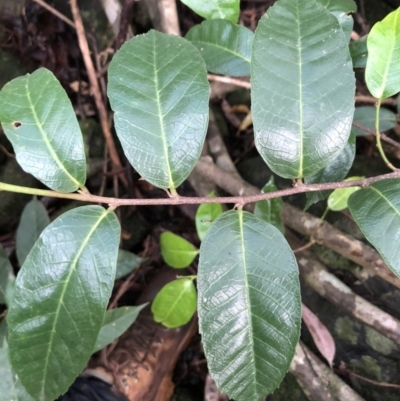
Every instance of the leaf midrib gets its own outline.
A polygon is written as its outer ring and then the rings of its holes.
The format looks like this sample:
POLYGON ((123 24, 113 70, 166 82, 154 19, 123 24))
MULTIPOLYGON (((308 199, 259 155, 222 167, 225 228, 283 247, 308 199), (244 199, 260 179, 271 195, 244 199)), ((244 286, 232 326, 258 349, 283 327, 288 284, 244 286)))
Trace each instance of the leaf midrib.
POLYGON ((371 189, 377 193, 380 197, 384 199, 387 203, 395 212, 398 216, 399 218, 400 216, 400 212, 394 205, 385 195, 372 185, 370 188, 371 189))
POLYGON ((212 46, 216 48, 221 49, 239 58, 240 58, 250 64, 250 58, 247 58, 243 56, 239 53, 237 53, 234 51, 226 47, 221 46, 221 45, 209 42, 207 42, 203 40, 193 40, 192 43, 197 43, 212 46))

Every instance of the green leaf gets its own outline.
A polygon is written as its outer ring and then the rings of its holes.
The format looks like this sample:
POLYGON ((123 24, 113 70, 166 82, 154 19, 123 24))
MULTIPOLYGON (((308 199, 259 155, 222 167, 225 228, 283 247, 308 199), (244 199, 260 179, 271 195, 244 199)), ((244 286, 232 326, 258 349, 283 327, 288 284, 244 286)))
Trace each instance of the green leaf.
POLYGON ((7 328, 6 319, 4 318, 3 317, 1 321, 0 319, 0 347, 1 349, 4 345, 7 338, 7 328))
MULTIPOLYGON (((354 118, 353 122, 363 126, 371 131, 375 132, 376 109, 372 106, 363 106, 355 108, 354 118)), ((394 127, 397 123, 396 115, 391 110, 381 107, 379 111, 379 118, 380 132, 386 131, 394 127)), ((371 134, 355 126, 351 129, 355 132, 356 136, 366 136, 371 134)))
POLYGON ((181 278, 166 284, 157 294, 151 306, 151 310, 155 321, 161 323, 168 328, 174 328, 182 326, 190 321, 196 310, 197 304, 197 293, 193 282, 193 278, 181 278))
POLYGON ((240 10, 240 0, 213 0, 209 1, 199 0, 180 0, 190 8, 196 13, 206 19, 225 19, 229 20, 234 23, 238 21, 240 10))
MULTIPOLYGON (((340 211, 346 209, 348 206, 348 198, 355 192, 357 191, 362 187, 356 186, 355 187, 341 188, 336 189, 329 195, 328 202, 328 206, 330 210, 335 211, 340 211)), ((366 177, 355 176, 357 177, 351 177, 343 181, 353 181, 365 178, 366 177)))
POLYGON ((0 243, 0 304, 7 304, 11 301, 12 295, 12 289, 15 278, 12 266, 10 262, 7 254, 3 247, 2 247, 0 243))
POLYGON ((365 74, 365 78, 368 88, 373 96, 378 99, 384 99, 400 92, 400 7, 395 11, 391 12, 384 20, 375 24, 372 28, 367 38, 368 57, 365 74))
MULTIPOLYGON (((352 131, 347 144, 343 151, 337 158, 321 171, 314 175, 305 179, 306 184, 324 183, 333 182, 339 182, 345 179, 354 161, 356 149, 354 132, 352 131)), ((327 198, 332 191, 330 189, 325 191, 308 192, 306 195, 307 201, 305 208, 306 210, 312 205, 327 198)))
POLYGON ((9 331, 10 356, 12 365, 28 392, 38 401, 52 401, 67 390, 78 374, 82 371, 91 355, 97 339, 114 282, 120 233, 120 226, 115 213, 98 206, 84 206, 69 211, 52 222, 42 233, 29 254, 17 277, 15 294, 7 316, 9 331))
POLYGON ((353 64, 353 68, 364 68, 366 67, 368 55, 367 42, 368 35, 363 36, 363 37, 356 41, 351 42, 349 46, 350 52, 352 59, 353 64))
POLYGON ((9 360, 8 349, 8 345, 6 340, 1 348, 0 346, 0 378, 1 376, 0 385, 0 401, 34 401, 32 397, 28 395, 17 376, 14 373, 10 364, 9 360))
POLYGON ((0 93, 0 118, 5 134, 12 144, 16 155, 17 161, 26 172, 33 175, 53 190, 64 192, 72 192, 83 186, 86 180, 86 164, 82 134, 72 106, 64 90, 53 74, 48 70, 41 68, 33 73, 13 80, 4 86, 0 93))
POLYGON ((400 179, 390 179, 377 182, 366 188, 361 189, 352 195, 347 203, 351 214, 366 238, 377 250, 393 273, 400 277, 400 192, 400 179))
POLYGON ((315 0, 279 0, 267 11, 258 24, 253 45, 252 68, 252 108, 256 147, 264 160, 275 173, 286 178, 307 177, 317 173, 338 157, 345 147, 349 137, 354 110, 355 80, 347 42, 335 17, 315 0))
MULTIPOLYGON (((213 204, 201 204, 196 211, 195 220, 196 229, 198 236, 201 241, 203 240, 212 222, 223 212, 222 205, 218 203, 213 204)), ((215 197, 214 191, 212 191, 209 197, 215 197)))
POLYGON ((140 312, 148 303, 138 306, 122 307, 113 309, 106 312, 104 319, 103 325, 98 336, 94 349, 93 353, 99 351, 111 343, 120 336, 134 323, 140 312))
POLYGON ((250 76, 250 67, 252 43, 254 38, 253 32, 244 26, 234 24, 226 20, 207 20, 198 25, 193 26, 186 35, 186 39, 193 43, 199 50, 206 64, 208 71, 216 74, 236 76, 250 76))
POLYGON ((47 211, 43 204, 34 197, 24 208, 16 234, 16 253, 20 266, 22 266, 31 249, 41 233, 50 222, 50 219, 47 213, 47 211))
POLYGON ((116 131, 128 160, 143 178, 159 188, 176 188, 187 178, 199 158, 203 145, 208 122, 208 108, 209 86, 204 62, 198 50, 189 41, 177 36, 163 34, 151 30, 148 34, 137 36, 124 44, 110 63, 108 93, 112 108, 115 112, 114 118, 116 131))
POLYGON ((277 388, 288 370, 299 338, 301 315, 300 290, 297 263, 292 251, 279 230, 249 213, 240 211, 229 211, 220 216, 212 225, 201 245, 200 259, 198 270, 198 310, 200 331, 210 373, 220 390, 237 401, 260 400, 277 388))
MULTIPOLYGON (((280 197, 278 198, 264 200, 256 202, 254 211, 254 215, 259 218, 273 225, 278 228, 283 234, 285 230, 281 215, 281 211, 283 207, 283 201, 280 197)), ((266 193, 273 192, 278 190, 274 182, 274 176, 271 177, 267 184, 262 188, 261 193, 266 193)))
POLYGON ((161 254, 165 262, 171 267, 178 269, 188 267, 193 261, 199 252, 197 248, 188 241, 182 237, 167 231, 162 233, 160 237, 161 254))
POLYGON ((144 259, 138 256, 131 252, 124 250, 120 249, 118 253, 117 265, 116 270, 116 275, 115 280, 120 279, 129 274, 136 269, 143 263, 144 259))

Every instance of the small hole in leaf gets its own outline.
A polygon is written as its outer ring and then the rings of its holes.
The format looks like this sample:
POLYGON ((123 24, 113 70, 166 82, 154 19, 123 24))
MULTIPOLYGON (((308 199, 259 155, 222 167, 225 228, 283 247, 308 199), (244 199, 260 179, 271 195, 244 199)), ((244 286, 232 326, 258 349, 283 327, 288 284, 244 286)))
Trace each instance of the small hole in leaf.
POLYGON ((16 128, 20 127, 22 124, 22 123, 17 121, 13 123, 13 126, 16 128))

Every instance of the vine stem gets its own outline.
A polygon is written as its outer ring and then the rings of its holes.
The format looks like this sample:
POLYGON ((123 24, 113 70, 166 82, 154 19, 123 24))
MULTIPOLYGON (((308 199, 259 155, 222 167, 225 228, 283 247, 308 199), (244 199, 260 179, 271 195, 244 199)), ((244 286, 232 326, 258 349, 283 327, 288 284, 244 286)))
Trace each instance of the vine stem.
POLYGON ((81 191, 77 193, 64 193, 51 190, 47 190, 20 186, 0 182, 0 191, 12 192, 33 195, 75 200, 85 202, 100 203, 107 204, 114 208, 121 206, 130 206, 134 205, 139 206, 162 205, 198 204, 211 203, 219 203, 224 204, 228 203, 242 205, 259 201, 292 195, 302 193, 358 186, 365 187, 382 180, 394 178, 400 178, 400 169, 394 172, 360 180, 318 184, 303 185, 267 193, 262 193, 254 195, 208 198, 210 197, 184 197, 179 195, 166 198, 138 199, 127 199, 99 196, 81 191))

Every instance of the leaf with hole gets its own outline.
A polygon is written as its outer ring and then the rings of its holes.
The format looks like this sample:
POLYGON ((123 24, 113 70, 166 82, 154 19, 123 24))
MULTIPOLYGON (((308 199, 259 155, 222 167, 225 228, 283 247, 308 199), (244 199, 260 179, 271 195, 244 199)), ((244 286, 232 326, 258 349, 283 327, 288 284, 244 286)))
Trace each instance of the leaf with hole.
POLYGON ((377 250, 393 273, 400 277, 400 179, 389 179, 377 182, 366 188, 361 189, 353 194, 348 201, 348 205, 350 212, 356 223, 367 239, 377 250))
POLYGON ((119 337, 134 323, 138 316, 140 312, 148 303, 138 306, 122 307, 113 309, 107 311, 105 315, 103 324, 99 333, 93 352, 99 351, 108 345, 112 343, 115 339, 119 337))
POLYGON ((108 93, 114 114, 116 131, 128 160, 143 178, 159 188, 176 188, 187 178, 199 158, 203 145, 208 122, 208 107, 209 89, 205 64, 197 48, 184 38, 153 31, 146 34, 137 36, 125 43, 112 59, 109 69, 109 78, 108 93))
MULTIPOLYGON (((357 191, 362 187, 356 186, 355 187, 339 188, 335 189, 328 197, 328 206, 330 210, 335 211, 342 211, 348 207, 348 198, 355 192, 357 191)), ((365 178, 365 177, 356 176, 354 177, 350 177, 344 182, 353 181, 365 178)))
POLYGON ((238 21, 240 10, 240 0, 213 0, 209 1, 199 0, 181 0, 184 4, 190 8, 197 14, 207 19, 225 19, 229 20, 234 23, 238 21))
MULTIPOLYGON (((348 173, 354 161, 356 149, 355 142, 355 136, 352 129, 352 131, 347 144, 343 151, 337 158, 321 171, 314 175, 305 179, 306 184, 337 182, 344 180, 348 173)), ((307 192, 306 194, 307 202, 305 208, 306 210, 312 205, 327 198, 332 191, 330 190, 323 191, 307 192)))
POLYGON ((22 266, 31 249, 43 230, 50 223, 50 219, 42 202, 40 202, 35 196, 24 208, 17 230, 16 237, 16 252, 19 264, 22 266))
POLYGON ((349 137, 354 110, 355 81, 347 42, 335 17, 321 5, 314 0, 278 0, 261 19, 257 28, 254 41, 251 71, 252 93, 252 111, 256 146, 263 159, 274 172, 283 177, 292 179, 314 175, 336 159, 345 147, 349 137))
POLYGON ((36 401, 52 401, 67 390, 70 385, 85 366, 95 345, 114 282, 120 233, 119 222, 114 212, 98 206, 84 206, 72 210, 62 215, 45 228, 29 254, 17 277, 14 297, 11 303, 7 317, 9 333, 10 356, 12 365, 27 390, 36 401))
MULTIPOLYGON (((201 204, 196 211, 195 220, 196 229, 199 239, 203 240, 210 226, 215 219, 223 212, 221 204, 217 203, 211 204, 201 204)), ((215 197, 215 193, 213 190, 209 195, 209 197, 215 197)))
MULTIPOLYGON (((375 133, 375 129, 376 111, 375 107, 371 106, 362 106, 355 109, 353 124, 354 123, 361 126, 366 128, 366 129, 375 133)), ((380 132, 386 131, 394 127, 397 123, 396 115, 390 110, 386 108, 381 107, 379 111, 379 126, 380 132)), ((356 136, 364 136, 371 135, 371 132, 368 132, 357 126, 353 126, 352 130, 355 132, 356 136)))
POLYGON ((367 38, 368 57, 365 74, 365 78, 368 88, 373 96, 378 99, 384 99, 400 92, 400 7, 392 12, 383 20, 375 24, 372 28, 367 38))
POLYGON ((366 66, 368 56, 367 41, 368 35, 366 35, 361 38, 355 41, 351 42, 349 46, 350 52, 352 59, 353 64, 353 68, 365 68, 366 66))
POLYGON ((26 172, 31 174, 53 190, 64 192, 72 192, 83 186, 86 180, 86 162, 82 134, 71 103, 59 82, 49 70, 41 68, 33 73, 13 80, 6 84, 0 92, 0 121, 7 137, 12 144, 16 155, 17 161, 26 172))
MULTIPOLYGON (((281 197, 259 201, 255 203, 254 215, 259 218, 273 225, 277 228, 283 233, 285 229, 281 216, 281 211, 283 207, 283 201, 281 197)), ((262 188, 261 193, 273 192, 278 190, 274 182, 274 176, 272 175, 270 179, 264 187, 262 188)))
POLYGON ((253 32, 244 26, 234 24, 226 20, 207 20, 198 25, 193 26, 187 34, 185 38, 197 47, 205 62, 208 71, 217 74, 235 76, 250 76, 250 67, 252 43, 254 38, 253 32))
POLYGON ((168 283, 158 292, 151 306, 151 310, 155 321, 161 323, 168 328, 176 328, 184 325, 190 321, 196 310, 197 306, 197 293, 193 282, 193 278, 186 278, 184 277, 168 283))
POLYGON ((136 269, 143 263, 144 259, 131 252, 125 250, 119 249, 116 270, 116 275, 115 280, 121 279, 129 274, 136 269))
POLYGON ((300 290, 297 263, 292 251, 280 231, 275 227, 247 212, 233 210, 222 214, 212 225, 201 245, 197 282, 198 286, 198 303, 199 327, 210 373, 221 392, 238 401, 260 400, 277 388, 288 370, 299 338, 301 315, 300 290))
POLYGON ((188 241, 182 237, 167 231, 161 234, 160 239, 161 250, 161 254, 165 262, 171 267, 179 269, 188 267, 193 261, 199 252, 197 248, 188 241))
POLYGON ((10 262, 7 254, 3 247, 2 247, 0 243, 0 304, 9 304, 12 298, 13 294, 13 290, 15 278, 12 266, 10 262))

